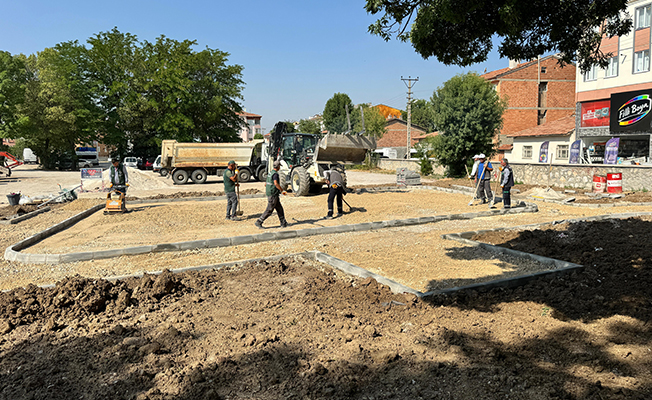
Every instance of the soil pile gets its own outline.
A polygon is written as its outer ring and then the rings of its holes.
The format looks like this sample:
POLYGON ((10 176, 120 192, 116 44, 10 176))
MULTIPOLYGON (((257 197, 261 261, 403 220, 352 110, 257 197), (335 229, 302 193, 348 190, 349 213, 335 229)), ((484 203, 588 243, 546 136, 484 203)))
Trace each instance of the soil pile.
MULTIPOLYGON (((78 277, 61 281, 53 290, 30 287, 0 294, 0 371, 0 397, 15 399, 224 399, 245 398, 268 399, 349 399, 438 398, 461 399, 646 399, 652 387, 650 372, 652 335, 646 323, 650 310, 650 297, 630 288, 629 281, 614 282, 612 296, 601 299, 576 295, 578 289, 607 277, 590 271, 557 280, 539 281, 513 291, 472 292, 422 301, 412 296, 396 295, 372 279, 355 280, 299 256, 272 262, 249 263, 228 269, 152 276, 116 282, 94 281, 78 277), (637 309, 609 305, 614 295, 625 298, 631 294, 638 304, 637 309)), ((629 268, 616 262, 614 269, 629 268)), ((652 284, 645 273, 646 285, 652 284)))
MULTIPOLYGON (((128 173, 130 189, 137 190, 150 190, 171 188, 172 182, 166 179, 162 179, 159 174, 148 171, 142 171, 135 168, 127 167, 127 173, 128 173)), ((103 171, 102 177, 105 187, 109 187, 110 183, 110 177, 109 168, 103 171)))

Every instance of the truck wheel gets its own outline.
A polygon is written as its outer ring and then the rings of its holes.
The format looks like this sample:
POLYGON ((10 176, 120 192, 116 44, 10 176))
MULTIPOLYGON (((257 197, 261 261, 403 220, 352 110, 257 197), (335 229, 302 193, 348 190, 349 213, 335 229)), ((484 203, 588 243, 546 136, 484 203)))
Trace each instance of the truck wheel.
POLYGON ((279 185, 283 191, 286 191, 288 187, 287 176, 285 173, 279 172, 279 185))
POLYGON ((192 181, 197 184, 202 184, 206 182, 207 178, 207 174, 205 170, 203 169, 197 169, 192 172, 191 177, 192 181))
POLYGON ((297 167, 292 171, 291 176, 291 184, 294 195, 298 197, 307 195, 309 191, 310 187, 310 183, 308 175, 304 167, 297 167))
POLYGON ((177 184, 186 184, 188 180, 188 172, 184 170, 180 169, 173 171, 172 178, 174 183, 177 184))
POLYGON ((239 182, 247 182, 250 180, 251 176, 251 172, 247 169, 243 169, 245 168, 239 170, 238 178, 237 178, 239 182))
POLYGON ((257 179, 262 182, 265 182, 267 178, 268 174, 267 169, 266 167, 260 167, 257 173, 257 179))
POLYGON ((166 169, 161 169, 159 172, 162 177, 166 177, 168 175, 169 171, 166 169))

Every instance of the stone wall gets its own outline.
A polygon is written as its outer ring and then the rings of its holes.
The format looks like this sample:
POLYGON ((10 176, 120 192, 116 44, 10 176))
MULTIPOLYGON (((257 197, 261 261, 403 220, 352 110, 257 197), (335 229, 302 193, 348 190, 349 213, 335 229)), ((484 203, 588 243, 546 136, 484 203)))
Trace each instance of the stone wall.
MULTIPOLYGON (((380 158, 378 164, 378 168, 386 170, 391 170, 395 171, 399 168, 406 168, 411 171, 420 172, 420 167, 418 159, 412 159, 408 160, 404 159, 394 159, 380 158)), ((444 175, 444 169, 442 166, 436 165, 433 160, 433 175, 444 175)))
POLYGON ((643 189, 652 190, 652 165, 648 166, 618 165, 610 166, 593 164, 591 165, 582 164, 578 165, 558 165, 514 163, 510 163, 513 169, 516 181, 520 183, 547 186, 566 187, 587 189, 591 189, 594 175, 606 176, 607 173, 622 173, 622 184, 623 190, 641 190, 643 189))

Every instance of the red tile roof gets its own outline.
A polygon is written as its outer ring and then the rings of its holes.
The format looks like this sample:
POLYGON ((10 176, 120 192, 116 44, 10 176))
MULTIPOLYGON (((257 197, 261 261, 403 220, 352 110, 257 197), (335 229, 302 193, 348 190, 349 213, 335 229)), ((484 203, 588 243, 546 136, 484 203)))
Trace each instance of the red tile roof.
POLYGON ((240 112, 242 113, 237 113, 237 115, 244 116, 247 118, 262 118, 262 116, 260 115, 255 114, 247 112, 240 112))
POLYGON ((575 114, 573 113, 572 115, 531 128, 510 134, 505 135, 509 137, 526 137, 549 136, 569 136, 575 131, 575 114))
POLYGON ((512 144, 504 144, 498 147, 499 152, 500 151, 506 151, 514 149, 512 144))

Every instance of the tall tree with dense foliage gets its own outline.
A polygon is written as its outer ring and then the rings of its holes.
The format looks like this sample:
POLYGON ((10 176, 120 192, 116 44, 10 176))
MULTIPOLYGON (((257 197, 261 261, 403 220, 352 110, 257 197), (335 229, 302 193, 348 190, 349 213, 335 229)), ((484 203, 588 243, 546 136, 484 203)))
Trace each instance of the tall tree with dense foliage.
POLYGON ((0 51, 0 138, 14 138, 18 137, 17 127, 16 124, 18 120, 18 107, 24 103, 27 78, 24 62, 21 58, 12 56, 9 52, 0 51))
POLYGON ((368 30, 388 41, 395 34, 399 40, 410 41, 416 52, 426 59, 434 55, 441 63, 465 66, 485 61, 493 46, 493 40, 496 35, 501 41, 498 50, 501 57, 518 60, 528 60, 549 52, 560 52, 562 56, 559 62, 566 63, 576 62, 584 72, 596 63, 605 69, 612 54, 603 52, 600 48, 602 36, 622 36, 631 30, 632 23, 625 11, 628 0, 578 0, 556 1, 536 0, 526 1, 448 0, 367 0, 365 7, 368 13, 382 15, 368 30))
MULTIPOLYGON (((412 102, 411 109, 411 123, 415 124, 425 129, 429 133, 436 130, 434 110, 431 103, 423 99, 417 99, 412 102)), ((407 111, 401 111, 403 120, 407 121, 407 111)))
POLYGON ((321 127, 318 121, 313 119, 303 119, 299 121, 299 132, 312 134, 321 135, 321 127))
POLYGON ((474 154, 484 153, 490 156, 493 152, 493 146, 492 139, 501 129, 503 121, 502 116, 506 108, 506 101, 500 98, 490 83, 474 73, 454 76, 442 86, 436 89, 431 98, 435 113, 435 122, 440 133, 437 137, 434 147, 434 153, 440 164, 447 166, 450 176, 462 176, 465 170, 464 165, 471 159, 474 154))
POLYGON ((69 42, 56 45, 26 59, 28 78, 24 103, 18 108, 18 115, 21 121, 21 135, 46 168, 53 168, 56 162, 66 155, 75 159, 74 150, 77 145, 93 141, 96 137, 97 128, 101 113, 92 93, 93 82, 88 76, 85 60, 85 49, 76 42, 69 42))
POLYGON ((349 95, 342 93, 335 93, 332 98, 326 102, 323 114, 323 119, 326 130, 330 133, 339 134, 344 133, 348 130, 347 107, 352 128, 354 127, 357 121, 354 114, 354 107, 349 95))
MULTIPOLYGON (((380 138, 386 133, 386 121, 384 117, 377 108, 371 107, 367 104, 362 104, 362 108, 364 113, 364 127, 365 135, 380 138)), ((360 110, 360 105, 357 105, 354 113, 356 122, 353 128, 353 132, 356 133, 362 132, 362 122, 360 110)))

